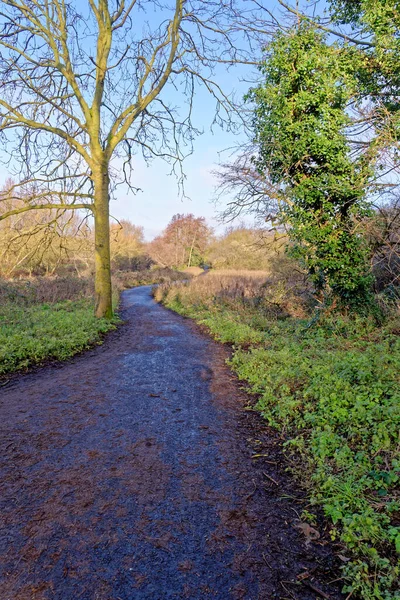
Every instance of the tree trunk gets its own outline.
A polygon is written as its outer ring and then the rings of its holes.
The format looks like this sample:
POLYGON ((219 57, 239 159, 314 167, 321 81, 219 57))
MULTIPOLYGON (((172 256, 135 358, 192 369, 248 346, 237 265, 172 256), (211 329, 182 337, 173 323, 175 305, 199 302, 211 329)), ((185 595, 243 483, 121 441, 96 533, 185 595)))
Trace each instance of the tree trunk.
POLYGON ((110 264, 110 236, 109 213, 109 177, 107 168, 105 167, 103 172, 99 173, 94 179, 94 207, 95 237, 95 313, 97 317, 111 318, 113 314, 112 303, 111 271, 110 264))
POLYGON ((191 265, 192 256, 194 248, 194 246, 196 238, 196 233, 193 238, 193 240, 191 245, 189 254, 188 265, 186 266, 190 267, 191 265))

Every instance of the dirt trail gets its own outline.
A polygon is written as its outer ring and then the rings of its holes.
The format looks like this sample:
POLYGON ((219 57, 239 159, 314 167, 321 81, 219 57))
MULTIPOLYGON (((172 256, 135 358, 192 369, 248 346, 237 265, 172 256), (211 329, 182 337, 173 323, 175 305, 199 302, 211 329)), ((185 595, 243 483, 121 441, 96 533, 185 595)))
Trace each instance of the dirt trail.
POLYGON ((275 443, 257 415, 242 410, 247 401, 225 363, 227 350, 208 339, 189 322, 157 305, 150 297, 150 287, 126 291, 123 296, 125 325, 107 338, 105 344, 61 366, 50 366, 19 378, 0 389, 1 465, 0 600, 143 600, 192 599, 245 600, 341 598, 336 585, 326 581, 339 577, 337 566, 323 537, 310 543, 295 525, 299 506, 296 500, 293 485, 281 467, 272 464, 276 459, 275 443), (251 457, 260 450, 271 454, 265 463, 251 457))

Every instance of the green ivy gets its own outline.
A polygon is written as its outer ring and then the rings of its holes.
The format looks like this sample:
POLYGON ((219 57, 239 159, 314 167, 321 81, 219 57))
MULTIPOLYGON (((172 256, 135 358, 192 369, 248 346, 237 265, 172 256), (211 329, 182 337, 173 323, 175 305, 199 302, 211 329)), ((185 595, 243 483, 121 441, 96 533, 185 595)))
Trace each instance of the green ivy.
POLYGON ((111 322, 104 319, 97 319, 94 315, 93 303, 87 299, 73 301, 65 301, 54 304, 39 304, 28 306, 19 306, 12 302, 2 304, 0 311, 0 376, 12 371, 23 370, 31 366, 42 363, 47 360, 64 360, 100 341, 103 334, 115 327, 115 321, 111 322))
POLYGON ((259 86, 251 90, 246 98, 254 103, 254 130, 258 153, 255 162, 260 173, 266 174, 277 187, 282 200, 280 220, 287 225, 292 244, 291 252, 304 263, 316 288, 327 291, 338 298, 346 305, 356 305, 370 300, 371 276, 368 261, 368 249, 362 237, 357 234, 355 223, 368 212, 364 197, 371 177, 374 158, 373 146, 356 158, 351 157, 345 129, 352 123, 346 107, 355 96, 357 83, 354 73, 353 58, 336 46, 327 44, 324 35, 305 22, 288 33, 279 33, 266 49, 267 58, 260 68, 263 79, 259 86))

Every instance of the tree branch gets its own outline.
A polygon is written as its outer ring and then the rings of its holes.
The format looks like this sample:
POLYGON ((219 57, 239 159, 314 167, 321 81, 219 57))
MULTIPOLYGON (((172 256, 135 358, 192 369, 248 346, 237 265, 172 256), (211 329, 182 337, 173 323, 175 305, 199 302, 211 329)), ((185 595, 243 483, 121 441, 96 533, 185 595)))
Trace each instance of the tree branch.
POLYGON ((80 209, 93 211, 93 205, 84 203, 76 204, 64 204, 52 203, 50 204, 45 204, 31 205, 22 207, 5 212, 7 213, 0 214, 0 221, 1 221, 14 215, 18 215, 32 210, 51 210, 49 209, 75 210, 80 209))

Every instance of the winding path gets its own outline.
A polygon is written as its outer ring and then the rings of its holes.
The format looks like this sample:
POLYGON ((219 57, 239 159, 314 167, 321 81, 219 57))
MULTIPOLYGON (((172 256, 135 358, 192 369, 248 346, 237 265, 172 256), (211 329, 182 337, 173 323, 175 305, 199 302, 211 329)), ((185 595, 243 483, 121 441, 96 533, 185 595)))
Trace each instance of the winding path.
POLYGON ((324 597, 341 598, 336 587, 325 582, 338 577, 337 567, 323 538, 311 542, 294 526, 299 508, 292 482, 276 463, 277 447, 259 416, 243 409, 247 401, 225 363, 228 351, 202 334, 193 324, 154 303, 147 286, 123 293, 124 325, 101 345, 66 364, 46 367, 20 377, 0 390, 1 463, 0 600, 165 600, 169 599, 268 600, 276 598, 314 599, 324 597), (269 453, 269 460, 251 458, 256 453, 269 453))

